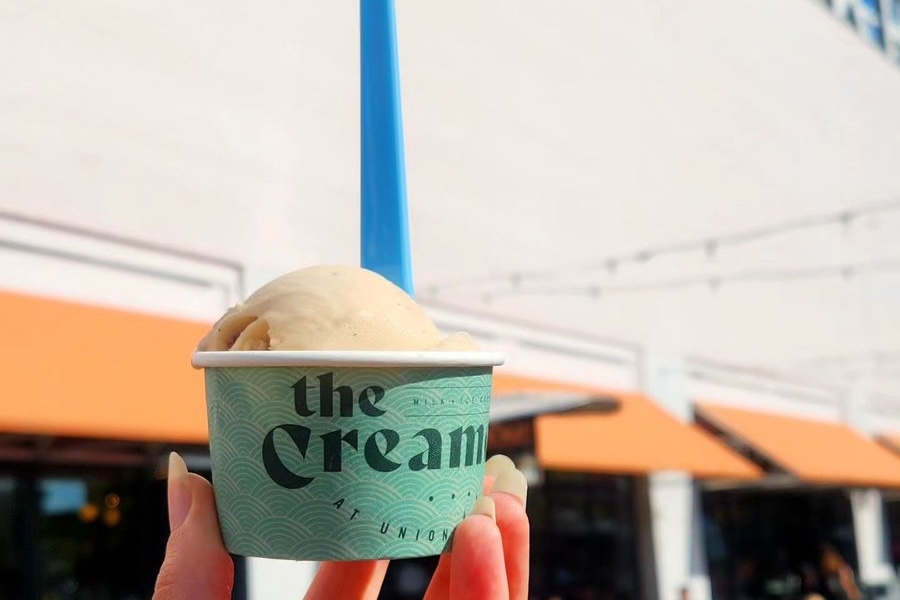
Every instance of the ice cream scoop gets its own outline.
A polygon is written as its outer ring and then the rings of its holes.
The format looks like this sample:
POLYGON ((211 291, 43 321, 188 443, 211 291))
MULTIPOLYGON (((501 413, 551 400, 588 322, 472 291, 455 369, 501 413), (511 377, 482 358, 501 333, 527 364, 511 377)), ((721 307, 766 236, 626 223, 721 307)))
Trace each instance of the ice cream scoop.
POLYGON ((357 267, 337 266, 313 266, 288 273, 264 285, 241 303, 228 310, 198 345, 199 351, 250 350, 432 350, 475 351, 478 347, 466 333, 456 333, 445 338, 415 301, 401 289, 377 273, 357 267))

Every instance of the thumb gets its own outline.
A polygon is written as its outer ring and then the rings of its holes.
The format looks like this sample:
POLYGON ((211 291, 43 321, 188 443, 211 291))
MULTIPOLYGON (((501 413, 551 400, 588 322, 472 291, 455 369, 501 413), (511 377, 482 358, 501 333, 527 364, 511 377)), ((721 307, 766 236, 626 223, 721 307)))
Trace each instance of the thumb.
POLYGON ((220 532, 212 487, 208 481, 195 474, 189 474, 182 458, 174 451, 169 458, 168 491, 169 518, 171 531, 164 560, 156 584, 153 600, 230 600, 233 584, 233 563, 223 544, 220 532))

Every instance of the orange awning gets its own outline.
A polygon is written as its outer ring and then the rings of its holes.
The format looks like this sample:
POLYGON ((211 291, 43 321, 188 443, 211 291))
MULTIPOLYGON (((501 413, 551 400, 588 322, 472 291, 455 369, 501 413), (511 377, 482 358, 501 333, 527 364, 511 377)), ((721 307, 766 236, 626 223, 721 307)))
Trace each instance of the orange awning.
POLYGON ((656 471, 671 470, 686 471, 699 478, 756 479, 763 475, 755 465, 733 452, 712 436, 680 421, 642 395, 600 390, 587 386, 553 382, 506 374, 501 371, 495 376, 494 394, 533 392, 583 393, 603 397, 615 397, 619 403, 618 410, 598 413, 578 412, 537 416, 535 425, 536 451, 538 462, 546 469, 603 473, 643 474, 656 471))
MULTIPOLYGON (((0 324, 8 342, 0 347, 0 354, 5 374, 0 402, 0 433, 205 444, 208 439, 202 371, 191 368, 190 355, 210 325, 10 292, 0 291, 0 324)), ((524 379, 499 374, 495 382, 496 390, 520 389, 524 379)), ((547 391, 560 391, 560 385, 547 383, 547 391)), ((540 388, 541 382, 529 379, 531 390, 540 388)))
POLYGON ((4 373, 0 399, 0 432, 42 435, 191 443, 207 443, 207 425, 202 372, 193 369, 190 364, 191 353, 207 329, 207 325, 0 291, 0 321, 6 342, 0 345, 0 361, 4 373))
POLYGON ((888 450, 845 425, 752 411, 703 403, 697 406, 697 412, 714 427, 743 441, 764 456, 805 482, 836 485, 883 487, 900 487, 900 459, 888 450))
POLYGON ((887 447, 892 451, 900 454, 900 433, 896 433, 894 434, 883 434, 879 436, 879 440, 883 445, 887 447))

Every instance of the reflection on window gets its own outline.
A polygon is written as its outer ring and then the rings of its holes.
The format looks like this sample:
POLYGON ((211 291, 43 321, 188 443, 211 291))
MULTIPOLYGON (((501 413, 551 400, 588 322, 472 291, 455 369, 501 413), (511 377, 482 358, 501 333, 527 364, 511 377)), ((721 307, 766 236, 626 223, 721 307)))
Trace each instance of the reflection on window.
POLYGON ((38 600, 134 600, 149 598, 152 588, 154 570, 159 563, 160 537, 165 537, 165 526, 158 517, 163 515, 163 483, 141 477, 140 472, 125 472, 112 476, 93 474, 86 477, 55 477, 37 478, 36 485, 38 494, 37 537, 37 563, 40 569, 38 600))
POLYGON ((77 513, 87 502, 87 486, 83 481, 76 479, 46 479, 41 482, 40 488, 41 500, 41 513, 48 516, 77 513))
MULTIPOLYGON (((151 596, 168 535, 165 480, 159 478, 153 467, 124 468, 112 467, 78 468, 27 465, 14 471, 0 471, 0 600, 148 600, 151 596)), ((237 560, 234 600, 245 599, 244 562, 237 560)))

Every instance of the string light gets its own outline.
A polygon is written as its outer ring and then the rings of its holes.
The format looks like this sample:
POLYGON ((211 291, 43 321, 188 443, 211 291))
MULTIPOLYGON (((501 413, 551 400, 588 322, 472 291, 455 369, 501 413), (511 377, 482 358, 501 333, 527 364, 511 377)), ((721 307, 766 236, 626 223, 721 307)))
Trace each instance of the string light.
POLYGON ((846 212, 840 215, 840 222, 845 231, 849 229, 855 217, 854 213, 846 212))
POLYGON ((861 217, 900 210, 900 197, 891 200, 866 204, 849 209, 784 221, 770 226, 755 228, 724 235, 676 242, 645 248, 629 253, 611 256, 579 265, 541 270, 515 270, 487 277, 475 277, 433 284, 426 288, 435 295, 447 289, 475 286, 495 285, 500 281, 506 280, 518 288, 531 281, 563 278, 568 274, 580 274, 593 272, 597 270, 605 270, 611 275, 617 274, 624 265, 645 264, 660 256, 701 252, 712 262, 723 248, 759 242, 765 239, 811 229, 839 225, 847 235, 852 224, 861 217))
POLYGON ((611 258, 606 260, 606 268, 610 275, 614 275, 617 271, 618 267, 618 262, 615 258, 611 258))
POLYGON ((841 367, 851 363, 870 363, 876 365, 881 365, 896 364, 900 363, 900 351, 876 351, 864 353, 832 355, 822 356, 811 358, 806 360, 801 363, 801 368, 818 368, 841 367))
POLYGON ((707 286, 712 293, 718 291, 727 284, 742 283, 754 283, 761 284, 818 279, 839 278, 849 282, 857 275, 868 274, 900 272, 900 260, 883 260, 865 263, 792 269, 778 269, 740 272, 726 275, 689 277, 631 284, 587 285, 567 285, 532 287, 521 287, 515 291, 503 290, 483 294, 482 299, 487 303, 498 297, 513 294, 586 296, 597 299, 605 295, 621 293, 629 294, 668 291, 699 286, 707 286))

